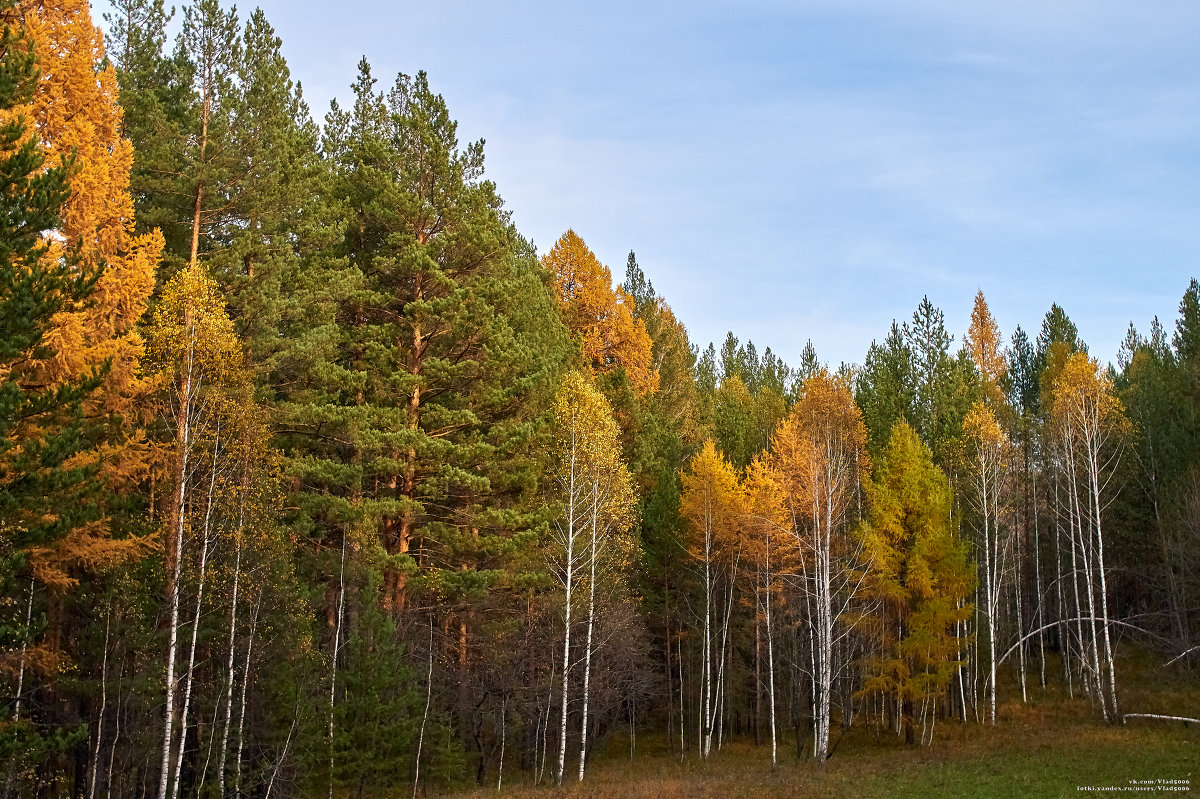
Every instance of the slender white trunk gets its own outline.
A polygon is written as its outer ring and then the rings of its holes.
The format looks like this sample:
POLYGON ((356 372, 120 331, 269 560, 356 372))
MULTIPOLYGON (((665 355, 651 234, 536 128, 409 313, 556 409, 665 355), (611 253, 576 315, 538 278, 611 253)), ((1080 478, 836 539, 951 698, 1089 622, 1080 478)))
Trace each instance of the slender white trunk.
POLYGON ((677 660, 679 672, 680 730, 681 749, 680 756, 682 761, 684 756, 686 747, 685 722, 685 687, 681 645, 682 633, 677 638, 677 660))
POLYGON ((428 662, 426 686, 427 694, 419 735, 415 762, 414 777, 412 792, 413 799, 415 799, 419 785, 421 757, 423 748, 423 741, 431 703, 433 660, 433 633, 434 623, 431 615, 428 651, 428 662))
POLYGON ((1090 476, 1092 487, 1092 506, 1095 516, 1095 536, 1100 593, 1103 634, 1109 681, 1109 699, 1112 719, 1125 723, 1118 710, 1115 682, 1115 667, 1111 641, 1109 616, 1107 603, 1106 572, 1104 560, 1104 545, 1101 521, 1101 499, 1100 495, 1101 477, 1099 470, 1099 449, 1098 442, 1093 442, 1089 455, 1090 476))
POLYGON ((298 707, 279 759, 274 767, 265 792, 264 799, 270 799, 276 779, 286 759, 294 733, 298 723, 298 707))
POLYGON ((187 674, 181 716, 181 722, 172 793, 173 799, 178 799, 180 788, 183 761, 186 748, 186 742, 190 704, 194 682, 195 657, 199 625, 201 619, 206 578, 207 559, 209 552, 210 537, 220 439, 220 430, 218 422, 216 437, 213 443, 213 454, 205 513, 202 531, 203 537, 196 603, 192 627, 187 674))
POLYGON ((996 606, 999 592, 997 571, 999 564, 994 562, 994 539, 998 538, 998 534, 993 533, 991 523, 991 506, 989 490, 989 472, 987 458, 981 449, 980 456, 980 482, 982 501, 984 565, 984 591, 987 603, 987 612, 989 675, 987 688, 989 705, 989 723, 994 726, 996 722, 996 659, 995 644, 996 606))
POLYGON ((240 562, 242 551, 242 535, 244 528, 245 499, 243 495, 236 544, 235 569, 230 609, 229 638, 227 664, 227 680, 225 706, 225 714, 218 768, 219 791, 218 796, 222 799, 226 796, 225 783, 228 747, 232 721, 233 692, 235 677, 235 650, 238 594, 240 578, 240 562))
POLYGON ((1042 578, 1042 571, 1040 563, 1040 534, 1038 520, 1037 475, 1031 468, 1030 475, 1032 490, 1033 543, 1034 557, 1035 583, 1037 595, 1036 614, 1039 631, 1038 637, 1040 664, 1040 682, 1042 689, 1046 688, 1046 660, 1044 622, 1044 609, 1045 597, 1043 593, 1042 578))
POLYGON ((188 465, 191 441, 190 422, 193 386, 194 348, 196 331, 189 311, 189 341, 186 372, 180 396, 177 439, 176 443, 180 450, 175 513, 175 540, 173 574, 171 582, 171 612, 165 690, 164 731, 161 758, 161 768, 158 799, 166 799, 170 777, 171 751, 174 733, 175 667, 179 619, 181 566, 183 554, 188 465))
POLYGON ((111 621, 111 607, 106 617, 106 627, 102 663, 101 686, 101 704, 97 719, 96 735, 93 747, 91 769, 88 785, 88 799, 93 799, 95 792, 100 748, 103 731, 103 724, 107 702, 107 667, 111 621))
MULTIPOLYGON (((1024 635, 1024 617, 1022 584, 1023 580, 1022 563, 1024 552, 1021 535, 1016 533, 1015 538, 1014 578, 1016 623, 1019 637, 1024 635)), ((1018 652, 1019 662, 1019 676, 1022 694, 1022 701, 1027 703, 1026 648, 1023 642, 1018 652)), ((1022 531, 1027 535, 1028 531, 1022 531)))
POLYGON ((1109 710, 1100 684, 1101 674, 1098 646, 1098 637, 1096 628, 1095 587, 1091 549, 1091 532, 1092 525, 1090 515, 1085 519, 1080 505, 1076 469, 1076 457, 1073 449, 1069 456, 1072 507, 1078 533, 1077 544, 1084 567, 1083 573, 1088 603, 1088 628, 1090 632, 1090 643, 1089 682, 1092 695, 1100 701, 1104 719, 1109 721, 1109 710), (1089 529, 1085 533, 1084 526, 1085 520, 1089 529))
MULTIPOLYGON (((966 621, 964 620, 955 623, 957 637, 959 642, 956 656, 960 663, 957 670, 960 698, 961 721, 965 724, 967 720, 967 704, 965 683, 966 677, 963 662, 963 653, 962 641, 966 640, 966 621)), ((961 598, 956 601, 956 608, 961 610, 962 606, 961 598)))
POLYGON ((578 776, 580 782, 584 776, 587 755, 590 679, 595 613, 596 555, 599 506, 598 487, 593 476, 592 492, 593 496, 591 516, 590 573, 587 631, 585 650, 585 672, 584 676, 580 750, 578 776))
POLYGON ((718 752, 721 747, 725 717, 726 682, 725 677, 728 643, 728 633, 734 595, 734 577, 737 566, 736 556, 730 569, 729 585, 725 612, 722 626, 720 659, 718 668, 717 687, 718 715, 720 720, 717 725, 718 745, 718 752))
POLYGON ((711 512, 706 517, 705 544, 705 609, 703 651, 703 690, 702 721, 700 731, 700 746, 701 756, 705 758, 709 757, 713 729, 712 718, 712 606, 713 582, 711 574, 711 555, 713 535, 711 527, 711 512))
POLYGON ((18 680, 14 710, 13 723, 19 721, 23 694, 23 685, 26 662, 27 646, 32 619, 32 609, 34 593, 34 581, 31 577, 28 594, 26 619, 22 637, 21 652, 19 662, 18 680))
MULTIPOLYGON (((566 541, 564 631, 563 658, 562 698, 558 763, 556 773, 556 784, 561 785, 565 775, 569 689, 571 617, 575 554, 576 474, 577 463, 576 448, 573 441, 571 450, 568 507, 568 527, 566 541)), ((571 433, 574 440, 575 431, 571 433)))
MULTIPOLYGON (((336 691, 337 663, 340 647, 340 637, 344 614, 345 582, 346 533, 343 529, 339 575, 339 592, 331 662, 328 722, 329 771, 328 790, 328 798, 332 799, 334 778, 335 760, 335 703, 336 691)), ((243 678, 248 679, 248 671, 243 678)))
POLYGON ((1061 512, 1061 502, 1059 498, 1059 477, 1056 473, 1054 481, 1055 537, 1055 579, 1057 599, 1057 611, 1059 643, 1062 659, 1063 680, 1067 687, 1068 697, 1073 699, 1073 681, 1070 668, 1070 632, 1064 611, 1067 599, 1063 587, 1063 559, 1061 541, 1062 537, 1061 512))
POLYGON ((242 767, 244 743, 244 726, 246 717, 247 697, 247 690, 251 672, 252 652, 257 626, 258 613, 261 607, 261 594, 252 616, 243 669, 243 679, 241 689, 235 765, 234 797, 241 796, 242 767))
POLYGON ((106 799, 111 799, 113 775, 113 767, 115 760, 115 754, 121 730, 121 679, 124 673, 123 664, 119 666, 118 675, 116 710, 114 714, 114 727, 113 738, 111 743, 106 774, 106 799))
POLYGON ((197 796, 205 796, 204 788, 210 763, 216 736, 217 726, 214 713, 214 719, 212 724, 210 724, 210 734, 204 762, 199 778, 193 792, 197 796))
POLYGON ((770 533, 768 530, 766 548, 766 602, 765 609, 767 637, 769 697, 769 708, 771 739, 771 755, 773 767, 777 765, 777 742, 775 696, 774 664, 773 649, 773 633, 771 607, 772 603, 771 590, 770 549, 770 533))
POLYGON ((498 792, 502 790, 502 786, 504 762, 506 742, 506 719, 507 697, 502 701, 501 726, 501 743, 498 772, 497 789, 498 792))

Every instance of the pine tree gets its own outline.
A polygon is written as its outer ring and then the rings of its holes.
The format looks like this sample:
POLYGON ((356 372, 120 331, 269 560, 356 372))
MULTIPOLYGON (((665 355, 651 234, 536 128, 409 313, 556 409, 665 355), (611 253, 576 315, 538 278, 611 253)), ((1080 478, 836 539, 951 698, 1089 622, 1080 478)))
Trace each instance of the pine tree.
POLYGON ((913 424, 916 417, 916 376, 912 352, 899 325, 893 321, 888 335, 883 344, 872 342, 866 355, 863 368, 856 381, 856 399, 862 411, 872 457, 877 457, 887 445, 894 425, 902 420, 913 424))

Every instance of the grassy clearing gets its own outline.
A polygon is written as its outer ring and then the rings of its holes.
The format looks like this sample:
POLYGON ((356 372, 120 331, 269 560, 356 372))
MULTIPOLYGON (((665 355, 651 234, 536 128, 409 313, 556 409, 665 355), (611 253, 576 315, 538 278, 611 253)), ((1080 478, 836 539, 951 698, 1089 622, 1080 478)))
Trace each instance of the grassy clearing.
MULTIPOLYGON (((1100 795, 1078 787, 1117 788, 1103 793, 1130 795, 1133 780, 1187 780, 1200 793, 1200 725, 1135 719, 1123 727, 1108 727, 1093 716, 1086 700, 1067 701, 1057 689, 1034 689, 1031 682, 1030 704, 1021 704, 1019 689, 1013 685, 1002 695, 1019 699, 1001 704, 999 725, 993 729, 976 724, 939 723, 932 748, 907 747, 893 736, 860 727, 850 731, 823 769, 795 756, 794 742, 780 750, 780 766, 771 770, 768 749, 739 741, 729 744, 705 763, 667 753, 664 739, 639 736, 639 756, 630 764, 627 740, 614 738, 590 765, 586 782, 557 788, 530 786, 524 775, 513 774, 502 793, 512 797, 655 797, 659 799, 692 799, 698 797, 956 797, 1020 799, 1100 795)), ((1200 679, 1163 673, 1148 656, 1122 662, 1124 685, 1120 698, 1124 710, 1200 717, 1200 679)), ((478 798, 497 796, 494 786, 461 795, 478 798)), ((1157 790, 1137 791, 1137 795, 1181 795, 1157 790)))

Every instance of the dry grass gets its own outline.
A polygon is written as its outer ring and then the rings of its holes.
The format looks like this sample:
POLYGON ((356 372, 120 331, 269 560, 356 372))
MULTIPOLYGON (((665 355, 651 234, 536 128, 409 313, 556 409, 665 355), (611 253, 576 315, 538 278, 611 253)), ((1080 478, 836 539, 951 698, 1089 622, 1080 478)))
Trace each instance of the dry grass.
MULTIPOLYGON (((635 762, 629 762, 627 740, 615 739, 595 759, 584 782, 558 788, 530 786, 521 774, 505 785, 503 795, 520 799, 556 797, 695 799, 702 797, 1010 797, 1023 798, 1091 795, 1079 786, 1112 787, 1127 793, 1132 780, 1185 779, 1200 790, 1200 726, 1137 719, 1124 726, 1106 726, 1093 715, 1086 700, 1068 700, 1056 689, 1041 690, 1030 685, 1030 704, 1021 704, 1018 686, 1008 686, 995 729, 973 723, 939 723, 933 747, 908 747, 890 735, 859 727, 850 732, 824 767, 796 757, 794 741, 780 750, 780 766, 771 769, 768 749, 739 741, 729 743, 706 762, 666 754, 664 740, 639 736, 641 750, 635 762)), ((1200 678, 1165 674, 1150 657, 1122 661, 1122 708, 1129 712, 1164 713, 1200 717, 1200 678)), ((461 794, 479 799, 498 795, 494 788, 461 794)))

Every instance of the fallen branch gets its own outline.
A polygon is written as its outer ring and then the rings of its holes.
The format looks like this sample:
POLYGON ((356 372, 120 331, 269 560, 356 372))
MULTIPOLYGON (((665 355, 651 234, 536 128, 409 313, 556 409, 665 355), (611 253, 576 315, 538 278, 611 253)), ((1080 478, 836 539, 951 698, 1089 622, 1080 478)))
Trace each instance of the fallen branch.
POLYGON ((1188 722, 1200 724, 1200 719, 1193 718, 1154 714, 1144 714, 1130 713, 1123 715, 1124 719, 1135 718, 1147 718, 1174 721, 1188 722))
POLYGON ((1163 668, 1168 667, 1184 657, 1195 651, 1200 650, 1200 646, 1194 646, 1187 650, 1186 650, 1171 660, 1164 664, 1163 668))

